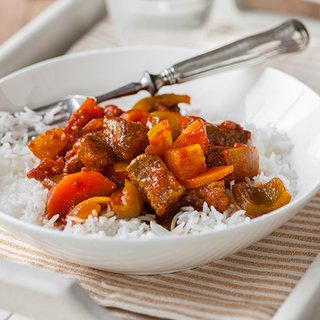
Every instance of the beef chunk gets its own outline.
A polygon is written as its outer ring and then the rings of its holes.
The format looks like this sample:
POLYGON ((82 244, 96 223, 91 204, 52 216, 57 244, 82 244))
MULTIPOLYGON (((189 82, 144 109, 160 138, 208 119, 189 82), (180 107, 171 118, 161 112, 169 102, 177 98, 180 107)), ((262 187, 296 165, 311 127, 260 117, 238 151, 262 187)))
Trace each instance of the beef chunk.
POLYGON ((216 166, 220 166, 227 165, 225 158, 222 152, 223 151, 229 148, 227 147, 215 146, 210 144, 207 151, 206 158, 206 164, 208 168, 216 166))
POLYGON ((64 174, 69 174, 79 172, 84 166, 77 153, 75 155, 71 157, 66 160, 65 165, 63 171, 64 174))
POLYGON ((234 122, 230 121, 223 121, 220 125, 208 124, 206 126, 207 135, 211 145, 226 147, 233 147, 235 143, 241 143, 246 144, 252 135, 249 131, 245 130, 238 124, 234 122))
POLYGON ((180 109, 178 105, 174 105, 169 107, 159 102, 156 102, 153 107, 154 107, 154 111, 167 111, 165 112, 169 111, 173 112, 180 113, 180 109))
POLYGON ((64 166, 64 162, 63 157, 60 157, 55 160, 50 159, 46 158, 41 161, 39 165, 28 172, 27 175, 28 178, 32 178, 41 182, 45 179, 49 177, 61 174, 63 171, 64 166))
POLYGON ((104 111, 104 114, 109 117, 119 117, 124 111, 122 110, 118 107, 114 105, 110 104, 108 105, 107 105, 103 107, 104 111))
POLYGON ((148 129, 141 125, 140 124, 124 120, 120 118, 116 118, 112 119, 106 117, 104 121, 105 133, 106 141, 112 148, 114 152, 119 159, 126 160, 131 160, 141 153, 143 153, 148 144, 148 140, 147 133, 148 129))
POLYGON ((77 153, 81 161, 87 168, 92 169, 96 169, 103 168, 109 165, 114 161, 115 157, 112 148, 108 145, 106 141, 101 138, 97 136, 89 135, 85 135, 81 140, 77 153))
POLYGON ((176 203, 184 193, 185 189, 176 179, 172 173, 167 168, 162 160, 157 155, 141 154, 131 162, 127 169, 128 175, 131 180, 139 189, 158 216, 164 216, 168 214, 170 210, 176 203))
POLYGON ((223 133, 219 128, 217 125, 211 124, 206 124, 206 130, 207 136, 211 145, 218 146, 225 146, 225 137, 223 133))
POLYGON ((194 189, 187 189, 184 198, 184 205, 190 205, 196 209, 201 210, 205 201, 210 206, 214 206, 218 211, 223 212, 228 209, 229 205, 229 200, 226 194, 225 186, 224 181, 216 181, 204 186, 194 189))
POLYGON ((234 122, 230 121, 224 121, 219 125, 219 129, 225 134, 226 147, 230 147, 234 146, 235 143, 239 143, 246 144, 251 137, 251 133, 249 131, 245 130, 238 124, 234 122))

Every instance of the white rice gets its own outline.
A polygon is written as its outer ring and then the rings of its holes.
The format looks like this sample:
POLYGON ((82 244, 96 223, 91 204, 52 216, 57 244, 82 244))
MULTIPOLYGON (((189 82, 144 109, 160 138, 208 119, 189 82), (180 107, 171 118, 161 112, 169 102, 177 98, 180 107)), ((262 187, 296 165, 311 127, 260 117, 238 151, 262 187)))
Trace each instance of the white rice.
MULTIPOLYGON (((27 222, 40 225, 46 228, 54 228, 54 222, 58 219, 57 215, 48 220, 44 215, 45 203, 47 192, 38 181, 26 178, 26 173, 38 163, 37 159, 33 156, 26 146, 28 139, 28 128, 38 133, 48 129, 44 123, 54 117, 56 109, 44 117, 40 116, 26 107, 23 112, 18 113, 14 116, 5 112, 0 112, 0 208, 2 212, 27 222)), ((129 220, 129 221, 117 219, 110 207, 103 216, 91 216, 82 223, 74 224, 71 218, 67 218, 67 223, 62 231, 68 233, 115 237, 120 238, 143 238, 173 236, 188 234, 199 234, 227 228, 231 225, 248 222, 250 218, 246 217, 244 210, 240 210, 232 205, 226 212, 222 213, 204 203, 202 211, 198 211, 191 207, 183 207, 174 217, 170 232, 155 222, 153 215, 148 215, 129 220)), ((289 191, 293 196, 295 191, 296 176, 290 166, 288 159, 292 146, 287 136, 279 132, 274 128, 270 126, 258 130, 252 125, 245 125, 253 134, 252 144, 257 147, 260 157, 260 174, 254 178, 252 183, 266 182, 275 177, 281 178, 289 191)))

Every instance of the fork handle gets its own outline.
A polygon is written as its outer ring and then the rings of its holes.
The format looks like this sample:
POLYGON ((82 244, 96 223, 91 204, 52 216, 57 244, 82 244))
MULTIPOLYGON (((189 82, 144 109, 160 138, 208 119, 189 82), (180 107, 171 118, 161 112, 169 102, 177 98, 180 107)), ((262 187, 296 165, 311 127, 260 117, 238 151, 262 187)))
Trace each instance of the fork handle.
POLYGON ((298 20, 292 19, 287 21, 275 28, 237 41, 217 49, 178 63, 162 71, 158 76, 163 81, 158 81, 158 90, 161 86, 185 82, 194 79, 202 77, 208 73, 219 71, 237 66, 241 66, 260 62, 275 55, 303 50, 309 44, 309 35, 305 26, 298 20))
POLYGON ((98 104, 101 102, 108 100, 126 96, 135 94, 144 89, 143 85, 141 83, 135 82, 133 82, 126 85, 109 92, 108 93, 97 96, 95 98, 98 104))
POLYGON ((159 75, 151 74, 146 71, 139 82, 130 83, 122 87, 102 95, 96 97, 97 103, 107 100, 120 97, 134 94, 142 90, 146 90, 153 95, 163 86, 176 84, 199 78, 211 73, 234 67, 260 62, 275 55, 303 50, 309 44, 309 35, 305 26, 298 20, 292 19, 287 21, 275 28, 237 41, 217 49, 178 63, 164 70, 159 75))

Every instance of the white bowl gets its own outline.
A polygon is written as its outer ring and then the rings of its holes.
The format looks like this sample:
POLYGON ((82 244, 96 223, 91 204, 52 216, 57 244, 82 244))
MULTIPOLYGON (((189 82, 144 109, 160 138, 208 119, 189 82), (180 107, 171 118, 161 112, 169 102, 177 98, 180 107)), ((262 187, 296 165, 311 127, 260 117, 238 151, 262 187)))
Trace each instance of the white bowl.
MULTIPOLYGON (((192 104, 203 109, 204 113, 212 114, 221 119, 225 118, 256 123, 259 128, 270 122, 278 128, 286 132, 294 145, 291 163, 298 176, 297 194, 289 204, 273 212, 253 220, 248 223, 232 226, 227 229, 201 235, 194 235, 146 240, 142 239, 129 240, 90 236, 71 235, 29 224, 0 212, 0 224, 25 241, 58 257, 77 263, 97 268, 116 272, 144 274, 176 271, 200 265, 222 258, 250 245, 269 234, 295 215, 320 188, 320 133, 319 129, 320 109, 320 97, 304 85, 288 75, 273 69, 264 70, 260 67, 226 72, 164 90, 163 91, 189 94, 192 98, 192 104)), ((0 110, 16 110, 24 106, 37 106, 47 103, 71 93, 93 95, 105 92, 127 82, 139 79, 143 71, 157 72, 177 61, 192 56, 195 52, 189 49, 167 48, 130 48, 98 51, 63 57, 47 61, 21 70, 0 80, 0 110)), ((121 106, 130 106, 138 97, 128 97, 116 101, 121 106)))

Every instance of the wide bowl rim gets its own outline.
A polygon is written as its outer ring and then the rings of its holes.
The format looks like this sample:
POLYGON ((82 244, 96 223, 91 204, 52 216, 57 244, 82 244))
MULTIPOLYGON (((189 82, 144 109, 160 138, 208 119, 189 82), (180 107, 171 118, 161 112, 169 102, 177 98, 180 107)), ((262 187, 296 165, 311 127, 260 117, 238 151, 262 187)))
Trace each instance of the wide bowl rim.
POLYGON ((47 65, 56 63, 62 61, 72 60, 77 58, 102 54, 113 52, 121 52, 125 51, 129 52, 140 51, 142 50, 145 51, 166 50, 171 51, 176 50, 188 52, 193 53, 202 52, 200 49, 180 46, 171 46, 149 45, 151 46, 143 45, 137 45, 135 46, 126 46, 105 48, 85 50, 85 51, 70 53, 47 59, 27 66, 19 69, 8 74, 0 78, 0 84, 26 72, 28 72, 40 67, 40 68, 47 65))
MULTIPOLYGON (((292 210, 296 207, 301 207, 303 203, 311 199, 320 189, 320 180, 307 194, 303 194, 300 198, 294 199, 288 204, 269 213, 251 220, 233 225, 229 225, 227 228, 223 229, 214 230, 199 234, 173 235, 155 237, 129 238, 103 236, 88 234, 75 234, 63 232, 59 230, 46 228, 42 226, 30 223, 9 215, 0 210, 0 221, 4 221, 11 225, 15 225, 23 229, 30 234, 47 235, 54 237, 58 236, 75 241, 85 241, 119 243, 124 244, 128 243, 133 244, 149 243, 172 242, 191 240, 195 239, 199 240, 216 235, 229 232, 236 229, 240 229, 250 225, 262 223, 262 221, 272 219, 272 217, 281 213, 281 211, 287 211, 292 210)), ((5 82, 25 73, 31 72, 39 68, 64 61, 72 60, 79 57, 87 57, 102 54, 121 52, 150 51, 161 50, 175 51, 195 53, 201 51, 198 49, 175 46, 131 46, 129 47, 122 47, 97 49, 74 53, 45 60, 20 69, 0 79, 0 85, 5 82)), ((318 97, 320 102, 320 96, 312 89, 299 80, 287 73, 272 67, 267 67, 266 69, 275 71, 283 74, 306 86, 308 89, 318 97)))

